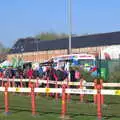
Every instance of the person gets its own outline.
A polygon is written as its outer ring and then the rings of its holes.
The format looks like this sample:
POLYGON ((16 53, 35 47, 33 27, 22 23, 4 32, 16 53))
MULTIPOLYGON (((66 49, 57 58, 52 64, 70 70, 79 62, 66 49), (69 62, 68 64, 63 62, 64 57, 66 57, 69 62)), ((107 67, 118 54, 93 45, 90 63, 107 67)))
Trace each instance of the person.
POLYGON ((29 78, 33 78, 33 71, 31 67, 29 70, 28 68, 27 74, 28 79, 29 78))
POLYGON ((40 66, 38 71, 39 77, 39 78, 43 78, 43 70, 42 66, 40 66))
POLYGON ((72 67, 70 70, 70 80, 71 82, 75 82, 76 80, 75 75, 75 71, 72 67))
POLYGON ((77 69, 75 72, 75 79, 78 80, 80 79, 80 73, 77 69))
POLYGON ((3 77, 3 71, 4 70, 0 69, 0 78, 3 77))
MULTIPOLYGON (((86 84, 85 86, 86 82, 86 81, 83 75, 81 75, 80 80, 80 89, 84 89, 82 90, 86 89, 86 84)), ((86 101, 87 103, 87 99, 86 95, 82 94, 80 94, 80 100, 81 102, 86 101)))
POLYGON ((58 78, 58 81, 62 81, 67 78, 68 74, 67 73, 64 69, 64 67, 60 67, 62 68, 57 69, 56 73, 58 78))
POLYGON ((50 78, 48 79, 55 81, 57 79, 56 76, 57 78, 56 74, 56 70, 50 66, 49 66, 46 72, 46 76, 50 78))
POLYGON ((81 75, 80 80, 80 85, 81 89, 86 89, 86 81, 83 75, 81 75))

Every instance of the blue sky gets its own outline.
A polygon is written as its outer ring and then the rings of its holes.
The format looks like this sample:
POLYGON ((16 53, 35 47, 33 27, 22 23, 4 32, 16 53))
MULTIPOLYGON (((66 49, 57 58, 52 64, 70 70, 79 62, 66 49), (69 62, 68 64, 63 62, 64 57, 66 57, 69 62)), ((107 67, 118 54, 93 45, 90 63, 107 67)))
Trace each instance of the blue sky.
MULTIPOLYGON (((35 36, 37 34, 41 32, 47 32, 51 31, 59 33, 63 32, 67 33, 68 31, 67 16, 67 0, 0 0, 0 42, 2 42, 5 46, 10 47, 14 44, 17 39, 31 36, 35 36)), ((100 33, 116 31, 120 31, 120 0, 72 0, 72 27, 73 25, 72 33, 75 34, 81 35, 89 33, 89 34, 100 33)))

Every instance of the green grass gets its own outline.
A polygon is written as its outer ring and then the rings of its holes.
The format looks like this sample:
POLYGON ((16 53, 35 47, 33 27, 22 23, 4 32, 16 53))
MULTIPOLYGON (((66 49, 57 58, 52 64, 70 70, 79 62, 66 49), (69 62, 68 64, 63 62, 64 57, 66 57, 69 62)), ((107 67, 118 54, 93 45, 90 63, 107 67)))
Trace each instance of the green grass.
MULTIPOLYGON (((36 97, 36 101, 37 109, 36 107, 37 114, 36 116, 32 116, 31 111, 31 97, 27 95, 21 95, 19 94, 15 95, 11 93, 10 95, 9 93, 9 110, 11 114, 8 115, 4 114, 4 95, 2 94, 0 94, 0 120, 40 120, 61 120, 61 101, 60 97, 58 101, 57 101, 51 97, 47 97, 42 95, 36 97)), ((79 96, 75 95, 73 96, 71 96, 71 98, 70 102, 67 103, 67 112, 66 116, 69 117, 69 120, 97 120, 96 109, 96 105, 94 105, 92 99, 93 99, 92 96, 88 96, 87 98, 87 102, 83 103, 80 103, 79 100, 79 96)), ((106 120, 120 120, 120 96, 105 96, 105 103, 102 107, 103 119, 106 120)))

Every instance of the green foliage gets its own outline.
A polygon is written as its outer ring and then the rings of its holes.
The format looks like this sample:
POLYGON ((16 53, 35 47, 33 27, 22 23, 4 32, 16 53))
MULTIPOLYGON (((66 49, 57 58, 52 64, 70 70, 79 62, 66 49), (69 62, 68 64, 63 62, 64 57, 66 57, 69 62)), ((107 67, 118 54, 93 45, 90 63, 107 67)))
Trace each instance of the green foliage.
POLYGON ((82 70, 80 70, 80 72, 84 77, 87 82, 93 82, 94 81, 94 77, 90 74, 90 72, 82 70))
POLYGON ((116 67, 114 71, 109 74, 109 82, 120 82, 120 70, 119 66, 117 67, 116 67))
POLYGON ((68 36, 68 35, 64 33, 58 34, 54 32, 43 32, 40 34, 36 35, 36 38, 42 40, 54 40, 62 38, 67 38, 68 36))
POLYGON ((80 72, 80 76, 81 74, 87 82, 93 82, 93 81, 95 77, 92 76, 91 73, 82 69, 79 68, 81 67, 76 66, 74 67, 70 67, 70 69, 76 70, 80 72))
POLYGON ((22 68, 23 68, 23 64, 24 62, 22 58, 21 57, 17 58, 18 57, 13 57, 12 60, 12 64, 13 68, 19 68, 17 67, 22 68))
POLYGON ((9 48, 6 48, 0 41, 0 62, 4 62, 2 61, 6 60, 6 57, 9 50, 9 48))
POLYGON ((0 43, 0 54, 4 51, 4 47, 2 43, 0 43))
POLYGON ((0 41, 0 54, 2 54, 7 53, 10 49, 5 47, 0 41))

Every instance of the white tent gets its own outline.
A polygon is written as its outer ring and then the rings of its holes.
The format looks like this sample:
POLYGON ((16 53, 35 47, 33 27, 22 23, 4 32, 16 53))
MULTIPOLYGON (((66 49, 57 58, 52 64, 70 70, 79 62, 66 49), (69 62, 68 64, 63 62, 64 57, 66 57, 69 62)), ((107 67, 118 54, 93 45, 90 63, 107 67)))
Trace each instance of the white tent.
POLYGON ((5 61, 4 62, 0 64, 0 68, 1 66, 2 68, 5 67, 11 66, 11 65, 10 61, 7 60, 5 61))
POLYGON ((101 59, 107 59, 105 58, 112 59, 120 59, 120 46, 119 45, 115 45, 113 46, 109 46, 105 48, 101 51, 101 59))
POLYGON ((32 63, 32 66, 33 70, 39 70, 39 63, 35 62, 36 63, 32 63))

